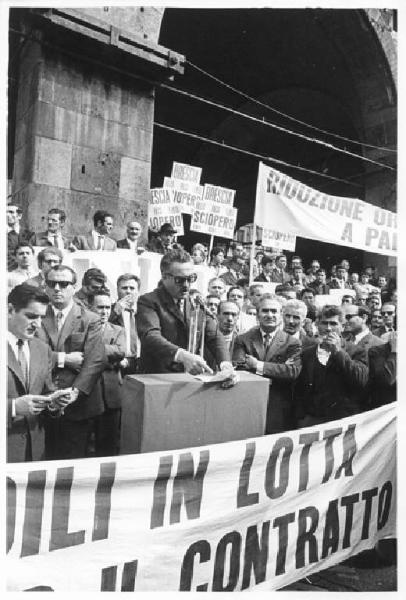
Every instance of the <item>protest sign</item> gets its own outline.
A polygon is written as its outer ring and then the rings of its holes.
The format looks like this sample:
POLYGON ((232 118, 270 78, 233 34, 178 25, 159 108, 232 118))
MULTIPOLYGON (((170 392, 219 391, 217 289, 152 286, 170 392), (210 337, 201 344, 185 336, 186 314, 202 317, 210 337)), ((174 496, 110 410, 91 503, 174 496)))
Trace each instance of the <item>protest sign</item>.
POLYGON ((175 203, 174 198, 174 190, 165 188, 154 188, 150 190, 151 194, 148 210, 148 226, 153 231, 158 231, 164 223, 169 223, 176 229, 178 237, 184 234, 183 227, 183 219, 181 213, 181 208, 179 204, 175 203))
POLYGON ((265 228, 276 229, 283 233, 360 249, 374 253, 395 256, 397 251, 397 213, 367 203, 359 199, 333 196, 319 192, 260 162, 258 177, 254 223, 265 228))
POLYGON ((230 189, 210 184, 205 184, 203 194, 203 200, 207 202, 215 202, 220 204, 229 206, 233 206, 234 198, 235 194, 235 190, 230 189))
POLYGON ((202 200, 196 202, 196 206, 193 212, 190 229, 196 231, 214 236, 223 237, 233 239, 237 216, 237 209, 227 204, 223 205, 217 202, 209 202, 202 200))
POLYGON ((173 162, 171 177, 176 179, 198 184, 200 183, 202 168, 182 163, 173 162))
POLYGON ((262 228, 262 245, 265 247, 271 247, 275 249, 282 250, 294 251, 296 243, 296 235, 289 233, 280 232, 276 229, 262 228))
POLYGON ((395 403, 365 413, 296 431, 203 447, 127 456, 13 464, 7 464, 7 587, 8 591, 51 590, 62 592, 123 591, 261 591, 278 589, 373 546, 382 537, 396 535, 395 403))
POLYGON ((174 191, 174 202, 180 206, 183 213, 192 214, 196 204, 196 201, 202 199, 203 191, 203 186, 195 183, 172 178, 164 177, 164 188, 173 189, 174 191))

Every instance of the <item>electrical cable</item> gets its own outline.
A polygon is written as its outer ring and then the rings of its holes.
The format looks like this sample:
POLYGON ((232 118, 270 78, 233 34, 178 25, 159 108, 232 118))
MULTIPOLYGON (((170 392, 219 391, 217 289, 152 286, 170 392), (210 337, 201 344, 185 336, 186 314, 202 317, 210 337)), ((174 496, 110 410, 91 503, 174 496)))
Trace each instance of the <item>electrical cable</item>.
POLYGON ((323 129, 311 124, 305 122, 279 110, 250 96, 246 93, 230 85, 199 67, 186 59, 185 61, 188 65, 227 88, 249 100, 275 113, 288 119, 324 134, 358 145, 390 153, 397 153, 397 150, 374 145, 352 139, 323 129))
POLYGON ((295 169, 325 178, 327 179, 345 183, 354 187, 362 188, 362 185, 351 182, 344 179, 332 176, 296 165, 271 157, 266 156, 246 150, 204 137, 194 133, 178 129, 155 121, 154 125, 160 128, 193 138, 208 143, 260 159, 266 162, 276 163, 276 164, 295 169))
POLYGON ((165 84, 161 84, 160 87, 168 90, 175 91, 180 94, 194 99, 239 116, 270 127, 291 135, 295 136, 310 142, 319 144, 332 150, 340 152, 350 156, 390 170, 395 171, 396 169, 388 165, 349 151, 344 149, 339 148, 327 142, 325 142, 316 138, 311 138, 303 134, 298 133, 281 126, 275 124, 258 118, 217 103, 213 101, 180 89, 165 84))

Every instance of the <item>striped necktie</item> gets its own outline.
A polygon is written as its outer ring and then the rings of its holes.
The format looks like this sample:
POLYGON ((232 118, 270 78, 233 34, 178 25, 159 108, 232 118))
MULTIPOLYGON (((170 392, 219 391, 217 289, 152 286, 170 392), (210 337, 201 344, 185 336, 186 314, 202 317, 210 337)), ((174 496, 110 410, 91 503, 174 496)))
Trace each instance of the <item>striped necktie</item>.
POLYGON ((27 359, 26 358, 23 347, 24 347, 24 340, 20 339, 17 341, 18 353, 18 361, 20 365, 22 371, 24 384, 25 384, 26 389, 28 389, 29 379, 29 375, 27 359))

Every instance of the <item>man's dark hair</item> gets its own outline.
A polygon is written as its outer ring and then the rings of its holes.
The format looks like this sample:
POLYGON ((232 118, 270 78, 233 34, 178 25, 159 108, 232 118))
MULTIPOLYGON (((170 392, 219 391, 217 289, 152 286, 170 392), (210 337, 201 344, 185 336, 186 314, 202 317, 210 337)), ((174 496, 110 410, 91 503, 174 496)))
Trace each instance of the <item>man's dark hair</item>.
POLYGON ((350 298, 352 303, 354 304, 354 297, 350 294, 343 294, 342 299, 343 302, 344 298, 350 298))
POLYGON ((268 264, 274 262, 276 260, 274 256, 266 255, 264 255, 261 261, 262 268, 263 267, 264 267, 268 264))
POLYGON ((174 249, 176 250, 171 250, 164 255, 161 260, 160 265, 160 269, 161 273, 167 272, 168 268, 174 263, 185 263, 192 262, 192 259, 189 253, 182 249, 174 249))
POLYGON ((108 217, 113 218, 113 215, 107 211, 103 210, 97 210, 93 217, 94 226, 96 227, 99 222, 104 223, 105 219, 108 217))
POLYGON ((11 200, 10 202, 9 200, 7 206, 10 207, 12 206, 16 208, 16 210, 17 214, 22 215, 23 211, 21 207, 22 206, 20 206, 11 200))
POLYGON ((237 287, 244 288, 248 285, 249 285, 249 279, 247 278, 241 278, 237 280, 236 285, 237 287))
POLYGON ((96 296, 107 296, 111 298, 110 290, 106 287, 102 287, 101 289, 96 292, 93 293, 88 295, 87 298, 89 305, 93 305, 94 304, 94 300, 96 296))
POLYGON ((59 249, 55 247, 46 247, 38 253, 37 258, 38 267, 41 269, 43 264, 46 259, 47 255, 54 255, 59 257, 61 262, 62 262, 63 258, 63 254, 60 249, 59 249))
POLYGON ((12 304, 15 310, 18 311, 27 307, 32 302, 37 302, 48 305, 50 301, 48 296, 40 287, 31 285, 25 282, 14 287, 8 295, 8 303, 12 304))
POLYGON ((22 242, 18 244, 14 250, 14 255, 16 256, 18 251, 22 248, 26 248, 27 247, 31 249, 32 254, 34 254, 34 249, 32 245, 28 243, 27 243, 22 242))
POLYGON ((217 256, 219 253, 223 253, 224 255, 224 251, 223 248, 219 246, 214 246, 211 252, 211 259, 213 256, 217 256))
POLYGON ((118 286, 123 282, 131 280, 135 280, 137 283, 139 289, 140 287, 141 281, 139 277, 138 276, 131 273, 124 273, 119 276, 117 280, 117 286, 118 286))
POLYGON ((336 316, 338 316, 341 323, 343 320, 343 311, 341 307, 336 305, 324 305, 320 310, 318 315, 318 319, 320 320, 324 318, 330 318, 336 316))
POLYGON ((57 265, 48 271, 45 277, 46 284, 48 282, 49 276, 51 272, 69 271, 72 275, 72 285, 75 285, 77 281, 77 275, 74 269, 66 265, 57 265))
POLYGON ((325 269, 323 268, 318 269, 315 273, 315 275, 318 275, 324 273, 326 276, 327 274, 327 273, 325 269))
POLYGON ((371 312, 369 308, 367 306, 363 305, 356 305, 358 309, 358 316, 363 317, 367 316, 367 322, 369 322, 371 316, 371 312))
POLYGON ((89 268, 84 274, 82 280, 82 285, 89 285, 92 279, 93 280, 94 280, 102 284, 106 283, 107 279, 106 275, 98 268, 89 268))
POLYGON ((233 285, 235 286, 232 286, 228 289, 226 297, 229 299, 230 295, 231 294, 233 290, 238 290, 238 291, 243 293, 243 290, 237 285, 233 285))
POLYGON ((314 289, 310 287, 305 287, 304 289, 299 292, 299 298, 302 299, 304 294, 307 293, 311 293, 314 297, 316 294, 314 289))
POLYGON ((60 218, 60 222, 63 223, 66 221, 66 214, 64 210, 57 208, 52 208, 48 210, 48 215, 57 214, 59 214, 60 218))
POLYGON ((240 308, 239 307, 234 301, 230 300, 226 299, 228 300, 222 300, 219 304, 218 309, 218 313, 220 316, 221 311, 225 304, 231 304, 235 305, 238 311, 238 313, 240 312, 240 308))

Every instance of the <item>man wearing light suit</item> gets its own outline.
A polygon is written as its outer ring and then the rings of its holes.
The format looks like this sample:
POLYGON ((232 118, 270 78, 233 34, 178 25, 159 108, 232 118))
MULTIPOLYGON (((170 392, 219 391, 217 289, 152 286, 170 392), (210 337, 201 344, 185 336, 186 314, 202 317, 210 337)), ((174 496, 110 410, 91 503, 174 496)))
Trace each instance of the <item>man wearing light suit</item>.
POLYGON ((122 381, 120 370, 122 361, 126 353, 126 338, 124 328, 118 325, 113 324, 108 321, 111 312, 112 304, 109 291, 103 288, 89 297, 90 309, 99 316, 102 329, 102 334, 106 358, 105 367, 101 379, 101 392, 104 408, 104 412, 94 418, 95 442, 96 456, 110 456, 117 455, 119 450, 121 412, 121 385, 122 381))
POLYGON ((281 329, 281 304, 277 296, 270 294, 264 294, 258 304, 258 313, 259 327, 255 327, 237 337, 234 345, 233 356, 233 363, 240 369, 251 371, 270 380, 270 386, 265 433, 268 434, 282 432, 294 428, 294 409, 292 395, 292 383, 298 377, 301 367, 300 351, 301 347, 300 342, 281 329))
POLYGON ((98 250, 113 251, 117 249, 116 241, 109 236, 113 228, 113 216, 106 211, 100 210, 95 213, 93 219, 94 225, 94 229, 85 235, 78 235, 73 238, 73 245, 80 250, 98 250))
POLYGON ((100 383, 100 377, 105 365, 105 354, 100 321, 97 316, 73 301, 74 287, 76 280, 76 272, 63 264, 50 270, 46 275, 47 292, 51 302, 42 321, 42 325, 38 333, 39 337, 50 346, 52 352, 53 368, 53 381, 58 390, 72 386, 74 402, 68 406, 60 419, 45 419, 46 435, 45 443, 47 459, 82 458, 86 456, 87 440, 91 419, 104 411, 101 395, 95 392, 90 399, 90 394, 100 383))
POLYGON ((44 449, 44 432, 41 415, 42 411, 50 409, 52 403, 45 395, 54 390, 51 373, 52 361, 50 349, 41 341, 34 336, 41 323, 41 319, 45 314, 49 299, 45 293, 37 287, 24 283, 13 289, 8 298, 8 330, 7 335, 8 347, 7 380, 8 415, 7 422, 7 462, 19 462, 43 459, 44 449))
POLYGON ((205 311, 201 309, 195 350, 187 351, 192 307, 189 295, 190 286, 197 278, 191 256, 182 249, 168 251, 163 257, 160 264, 162 280, 154 291, 140 296, 138 301, 137 328, 141 343, 141 371, 148 373, 188 372, 192 374, 211 373, 211 369, 204 358, 199 353, 202 332, 204 329, 204 346, 208 348, 220 370, 226 371, 229 375, 223 383, 223 387, 236 384, 236 379, 224 338, 219 329, 216 319, 205 311), (203 325, 203 314, 206 318, 203 325))

